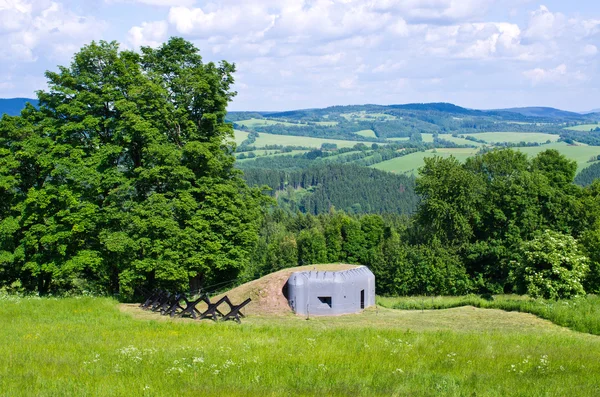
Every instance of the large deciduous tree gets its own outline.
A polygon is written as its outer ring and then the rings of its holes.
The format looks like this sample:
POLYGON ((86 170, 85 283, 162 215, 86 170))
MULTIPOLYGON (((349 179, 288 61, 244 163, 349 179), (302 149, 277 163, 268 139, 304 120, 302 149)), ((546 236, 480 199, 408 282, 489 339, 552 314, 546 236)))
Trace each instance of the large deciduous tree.
POLYGON ((231 89, 235 67, 229 63, 204 63, 196 48, 182 38, 173 38, 156 49, 145 47, 140 52, 120 51, 117 43, 99 42, 83 47, 74 57, 70 67, 59 67, 58 72, 47 72, 48 90, 38 92, 39 109, 29 106, 17 117, 4 117, 0 123, 0 277, 2 282, 20 281, 27 287, 43 293, 59 288, 69 289, 75 285, 131 295, 135 286, 184 288, 191 278, 209 281, 235 278, 246 263, 249 251, 257 237, 260 194, 246 186, 233 166, 232 126, 225 122, 226 106, 235 94, 231 89))

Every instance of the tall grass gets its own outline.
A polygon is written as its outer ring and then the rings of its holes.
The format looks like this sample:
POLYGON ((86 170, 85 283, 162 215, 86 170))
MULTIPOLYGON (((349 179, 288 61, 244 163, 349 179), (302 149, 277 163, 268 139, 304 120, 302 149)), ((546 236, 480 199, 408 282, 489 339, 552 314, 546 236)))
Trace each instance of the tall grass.
POLYGON ((557 325, 564 326, 577 331, 600 335, 600 297, 593 295, 573 299, 556 301, 552 300, 533 299, 516 295, 495 295, 491 301, 475 295, 458 297, 395 297, 391 298, 379 297, 378 304, 388 308, 410 310, 444 309, 465 306, 472 306, 480 308, 487 308, 530 313, 551 321, 557 325))
MULTIPOLYGON (((361 327, 329 326, 329 319, 307 320, 293 316, 256 319, 246 317, 243 324, 163 320, 140 320, 119 311, 116 302, 109 298, 4 299, 0 304, 0 394, 8 396, 75 396, 102 395, 119 396, 208 395, 212 396, 335 395, 448 395, 452 396, 475 395, 495 396, 518 395, 562 396, 566 395, 591 396, 600 394, 600 338, 549 327, 547 331, 496 331, 456 332, 451 329, 434 331, 413 331, 401 326, 384 328, 361 323, 361 327)), ((344 322, 361 317, 343 316, 344 322)))

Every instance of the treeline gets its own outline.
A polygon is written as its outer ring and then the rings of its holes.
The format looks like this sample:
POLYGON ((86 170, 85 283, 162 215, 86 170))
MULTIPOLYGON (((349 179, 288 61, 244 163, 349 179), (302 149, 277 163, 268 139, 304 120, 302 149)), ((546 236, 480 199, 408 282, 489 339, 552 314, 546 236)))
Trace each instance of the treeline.
POLYGON ((600 182, 583 189, 573 183, 577 165, 554 150, 544 151, 531 160, 525 155, 509 148, 478 155, 461 164, 454 158, 428 157, 416 183, 416 190, 422 199, 414 218, 404 218, 376 215, 353 216, 334 211, 317 216, 298 214, 293 216, 279 209, 265 217, 250 268, 254 276, 267 273, 282 267, 325 262, 344 262, 365 264, 376 274, 378 294, 424 294, 503 293, 514 292, 553 298, 600 292, 600 255, 597 248, 600 243, 600 182))
POLYGON ((588 186, 592 184, 595 180, 600 178, 600 163, 596 163, 587 167, 578 173, 574 180, 577 185, 584 186, 588 186))
POLYGON ((589 132, 583 131, 563 130, 561 133, 561 140, 565 141, 566 143, 571 144, 578 142, 586 144, 592 146, 600 146, 600 131, 593 130, 589 132))
MULTIPOLYGON (((237 163, 237 167, 243 170, 254 169, 297 170, 329 163, 343 164, 350 163, 357 165, 370 166, 385 161, 420 151, 442 147, 457 148, 466 146, 436 138, 433 143, 423 142, 420 134, 416 133, 409 140, 381 145, 374 143, 368 146, 361 142, 351 148, 331 149, 325 149, 329 144, 323 144, 322 149, 314 149, 302 154, 257 157, 251 156, 249 160, 237 163)), ((279 146, 269 146, 265 149, 275 149, 280 148, 284 151, 289 150, 279 146)), ((248 154, 243 157, 237 157, 241 159, 249 159, 248 154)), ((250 148, 245 146, 244 151, 250 148)))
POLYGON ((412 214, 416 210, 418 198, 414 190, 414 177, 398 175, 356 165, 335 165, 331 164, 290 172, 262 169, 250 169, 245 171, 244 177, 250 186, 267 186, 272 189, 269 193, 278 199, 280 206, 292 213, 297 211, 314 215, 330 212, 333 208, 343 210, 348 213, 362 214, 367 213, 412 214))

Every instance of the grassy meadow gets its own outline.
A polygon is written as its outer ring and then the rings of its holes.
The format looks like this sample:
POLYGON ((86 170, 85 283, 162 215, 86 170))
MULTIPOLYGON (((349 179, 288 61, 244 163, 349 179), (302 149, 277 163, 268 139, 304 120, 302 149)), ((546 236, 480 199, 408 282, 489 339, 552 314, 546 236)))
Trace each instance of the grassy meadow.
MULTIPOLYGON (((413 153, 406 156, 396 158, 373 165, 372 167, 389 172, 400 173, 409 173, 416 174, 419 168, 424 165, 424 158, 436 156, 447 157, 452 155, 462 162, 476 154, 479 149, 473 148, 438 148, 435 152, 431 150, 413 153)), ((579 171, 592 164, 588 161, 593 157, 600 155, 600 147, 596 146, 578 145, 569 145, 564 142, 555 142, 538 146, 513 148, 527 154, 532 157, 545 150, 551 149, 555 149, 577 163, 579 171)))
POLYGON ((468 157, 472 157, 477 153, 478 149, 474 148, 439 148, 434 151, 430 150, 423 152, 412 153, 405 156, 392 159, 375 164, 371 167, 389 172, 400 173, 411 173, 416 175, 419 168, 424 165, 424 158, 438 156, 446 158, 451 156, 455 157, 461 161, 465 161, 468 157))
POLYGON ((238 146, 245 140, 246 140, 249 134, 248 132, 240 130, 234 129, 234 139, 237 146, 238 144, 238 146))
POLYGON ((486 132, 482 133, 466 134, 468 135, 480 139, 489 143, 502 143, 506 142, 511 143, 518 143, 522 142, 533 143, 546 143, 547 141, 556 142, 560 137, 559 135, 542 133, 504 132, 486 132))
POLYGON ((237 122, 237 124, 250 128, 260 127, 263 126, 280 125, 290 127, 290 126, 294 127, 303 126, 303 124, 296 123, 292 123, 283 121, 267 119, 260 119, 253 118, 237 122))
POLYGON ((377 138, 377 137, 374 131, 369 129, 370 130, 363 130, 355 132, 355 134, 360 136, 372 138, 377 138))
POLYGON ((600 338, 563 328, 529 314, 468 307, 427 311, 416 310, 370 309, 358 315, 306 319, 292 315, 268 317, 247 317, 242 324, 169 319, 143 311, 132 305, 121 305, 109 298, 5 298, 1 300, 0 311, 4 320, 0 332, 0 394, 10 396, 108 395, 112 396, 213 395, 231 396, 322 395, 333 396, 362 395, 497 396, 520 395, 558 396, 572 395, 592 396, 600 394, 600 338))
MULTIPOLYGON (((259 133, 259 136, 253 146, 258 148, 270 145, 295 146, 302 146, 307 147, 320 148, 323 143, 332 143, 337 144, 338 148, 347 147, 352 147, 361 142, 345 140, 316 138, 310 137, 286 135, 282 135, 263 133, 259 133)), ((362 142, 368 145, 372 145, 372 142, 362 142)))
POLYGON ((581 131, 588 132, 595 128, 600 127, 600 124, 584 124, 575 126, 571 127, 568 127, 564 129, 576 131, 581 131))

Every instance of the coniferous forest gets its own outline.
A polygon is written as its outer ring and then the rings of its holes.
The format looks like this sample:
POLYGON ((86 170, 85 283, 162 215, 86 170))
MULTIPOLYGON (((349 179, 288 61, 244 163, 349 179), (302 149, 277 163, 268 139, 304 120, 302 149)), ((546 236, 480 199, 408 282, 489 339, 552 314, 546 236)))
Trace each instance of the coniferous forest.
MULTIPOLYGON (((204 63, 193 44, 175 37, 158 48, 143 47, 140 53, 119 50, 118 43, 91 43, 75 55, 71 65, 46 74, 49 89, 38 92, 38 105, 29 105, 17 116, 4 115, 0 123, 0 288, 44 294, 81 293, 118 294, 126 301, 143 289, 159 287, 183 290, 194 284, 247 281, 285 267, 330 262, 343 262, 367 265, 375 272, 379 295, 526 293, 535 297, 560 298, 600 292, 600 186, 591 167, 575 184, 577 164, 555 150, 545 150, 532 157, 512 149, 487 149, 461 163, 455 157, 428 157, 415 178, 364 167, 373 161, 407 155, 418 146, 457 143, 437 141, 425 144, 420 140, 419 123, 404 126, 406 142, 383 147, 359 144, 350 158, 364 163, 313 163, 316 158, 335 157, 331 145, 296 156, 276 157, 235 169, 233 124, 225 121, 227 105, 233 97, 233 63, 204 63)), ((448 125, 467 131, 483 128, 449 118, 448 125)), ((368 124, 381 136, 394 134, 378 122, 368 124)), ((349 135, 341 120, 336 134, 347 139, 349 135)), ((417 112, 422 108, 397 108, 397 112, 417 112)), ((315 124, 310 130, 323 135, 324 127, 315 124)), ((431 112, 432 117, 446 110, 441 104, 431 112)), ((276 136, 281 126, 264 128, 276 136)))

